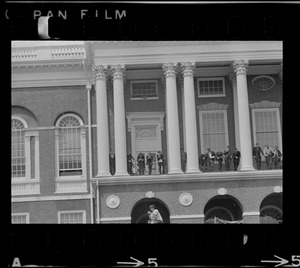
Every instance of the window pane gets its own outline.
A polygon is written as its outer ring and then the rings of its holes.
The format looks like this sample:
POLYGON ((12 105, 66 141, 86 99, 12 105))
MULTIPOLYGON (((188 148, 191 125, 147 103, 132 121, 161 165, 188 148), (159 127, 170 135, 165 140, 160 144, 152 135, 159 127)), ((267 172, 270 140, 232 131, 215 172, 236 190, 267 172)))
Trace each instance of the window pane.
POLYGON ((217 152, 218 151, 223 151, 227 144, 226 145, 226 140, 225 119, 224 112, 212 112, 208 113, 202 113, 202 122, 203 136, 202 136, 204 148, 201 149, 204 153, 209 146, 213 151, 217 152))
POLYGON ((154 97, 158 97, 157 90, 157 84, 154 82, 141 82, 137 83, 132 83, 131 85, 132 89, 131 91, 132 93, 131 97, 134 98, 145 98, 154 97))
POLYGON ((20 120, 16 119, 12 119, 11 122, 12 131, 11 134, 11 176, 14 177, 25 177, 25 142, 24 125, 20 120))
POLYGON ((83 212, 67 212, 65 213, 61 213, 60 216, 60 223, 65 224, 77 224, 84 223, 83 216, 83 212))
POLYGON ((275 148, 274 147, 279 145, 280 141, 279 140, 279 134, 277 122, 277 115, 276 111, 272 110, 265 109, 264 111, 255 111, 254 116, 255 114, 256 133, 255 132, 256 137, 256 141, 262 146, 265 146, 265 144, 269 144, 271 148, 275 148))
POLYGON ((60 170, 64 171, 68 171, 81 170, 81 165, 77 164, 81 162, 81 129, 77 126, 80 126, 80 122, 76 118, 71 116, 67 116, 60 121, 59 126, 62 126, 59 130, 59 166, 60 170))
POLYGON ((224 93, 224 89, 223 80, 221 79, 215 79, 211 80, 199 80, 199 95, 223 95, 224 93))

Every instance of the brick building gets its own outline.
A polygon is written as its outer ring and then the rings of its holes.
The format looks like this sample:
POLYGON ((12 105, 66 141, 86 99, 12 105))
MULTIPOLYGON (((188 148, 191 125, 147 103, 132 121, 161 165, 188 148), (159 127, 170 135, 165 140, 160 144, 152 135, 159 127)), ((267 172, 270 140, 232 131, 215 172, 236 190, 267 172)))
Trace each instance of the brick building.
POLYGON ((249 41, 245 42, 231 41, 172 41, 145 42, 131 41, 49 41, 12 42, 12 142, 12 223, 146 223, 148 219, 147 211, 150 204, 154 204, 159 210, 165 223, 202 223, 218 219, 248 223, 282 222, 282 162, 277 166, 266 167, 266 158, 262 156, 262 168, 258 170, 252 154, 252 148, 257 142, 264 150, 265 144, 282 149, 282 43, 278 41, 249 41), (227 145, 232 149, 237 148, 242 153, 238 171, 233 170, 232 162, 229 171, 225 169, 224 162, 220 172, 216 162, 212 170, 203 172, 199 164, 200 155, 206 153, 209 146, 213 152, 224 151, 227 145), (129 151, 136 160, 139 152, 146 156, 150 152, 153 156, 153 172, 149 176, 147 165, 145 175, 128 175, 127 156, 129 151), (165 157, 165 174, 160 175, 156 155, 159 150, 165 157), (109 152, 115 153, 115 175, 110 175, 109 152), (182 172, 180 148, 184 149, 187 158, 186 171, 182 172))

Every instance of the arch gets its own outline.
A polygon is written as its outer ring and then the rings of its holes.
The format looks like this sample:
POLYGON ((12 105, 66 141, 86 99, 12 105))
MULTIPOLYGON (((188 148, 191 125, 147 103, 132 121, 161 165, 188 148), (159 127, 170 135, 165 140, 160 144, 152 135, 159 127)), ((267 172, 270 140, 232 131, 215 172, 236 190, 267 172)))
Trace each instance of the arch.
POLYGON ((211 219, 215 217, 226 220, 233 221, 241 220, 242 218, 243 213, 243 209, 241 204, 239 200, 234 197, 230 195, 219 195, 212 197, 206 204, 204 208, 205 222, 207 222, 211 219))
POLYGON ((35 115, 28 109, 24 107, 20 106, 13 106, 12 105, 11 110, 12 117, 16 117, 15 118, 20 120, 20 118, 26 121, 27 128, 36 127, 38 126, 38 121, 35 115))
POLYGON ((59 127, 59 123, 62 122, 60 121, 69 116, 76 118, 79 121, 80 125, 84 125, 83 118, 82 120, 81 116, 76 113, 72 112, 67 112, 60 114, 56 119, 54 125, 57 127, 59 127))
POLYGON ((12 115, 11 120, 18 120, 23 124, 24 128, 28 128, 28 124, 27 123, 22 117, 14 115, 12 115))
POLYGON ((260 205, 260 223, 282 223, 283 214, 282 209, 282 193, 273 193, 268 195, 262 200, 262 201, 260 205))
POLYGON ((147 212, 148 210, 149 212, 149 206, 154 204, 156 209, 157 208, 161 215, 164 223, 170 223, 170 213, 168 208, 166 204, 161 200, 157 198, 144 198, 140 200, 133 206, 131 213, 131 223, 147 223, 149 218, 147 212))

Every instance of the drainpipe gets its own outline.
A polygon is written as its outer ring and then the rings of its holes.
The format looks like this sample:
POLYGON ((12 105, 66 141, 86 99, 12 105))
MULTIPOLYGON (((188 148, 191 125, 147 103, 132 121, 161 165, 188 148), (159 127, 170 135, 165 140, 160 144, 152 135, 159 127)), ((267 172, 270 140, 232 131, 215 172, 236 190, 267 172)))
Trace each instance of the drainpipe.
POLYGON ((99 194, 98 179, 96 183, 97 187, 97 222, 99 225, 100 221, 100 205, 99 198, 99 194))

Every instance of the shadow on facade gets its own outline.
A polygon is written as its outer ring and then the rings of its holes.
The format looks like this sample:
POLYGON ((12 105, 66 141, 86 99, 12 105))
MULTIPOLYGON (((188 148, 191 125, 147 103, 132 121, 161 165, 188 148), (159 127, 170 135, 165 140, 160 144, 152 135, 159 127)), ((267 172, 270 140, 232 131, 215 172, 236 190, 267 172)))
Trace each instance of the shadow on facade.
POLYGON ((229 195, 224 195, 220 196, 216 196, 210 199, 207 203, 204 209, 205 219, 205 223, 214 223, 214 218, 216 217, 223 220, 231 221, 235 221, 242 220, 243 211, 241 203, 234 197, 229 195))
POLYGON ((136 223, 147 224, 149 219, 147 212, 148 210, 149 212, 149 207, 150 205, 154 205, 156 209, 158 209, 163 219, 164 224, 165 223, 170 223, 170 214, 168 209, 164 202, 159 199, 155 198, 144 198, 140 200, 134 205, 134 206, 131 213, 131 223, 136 223))

